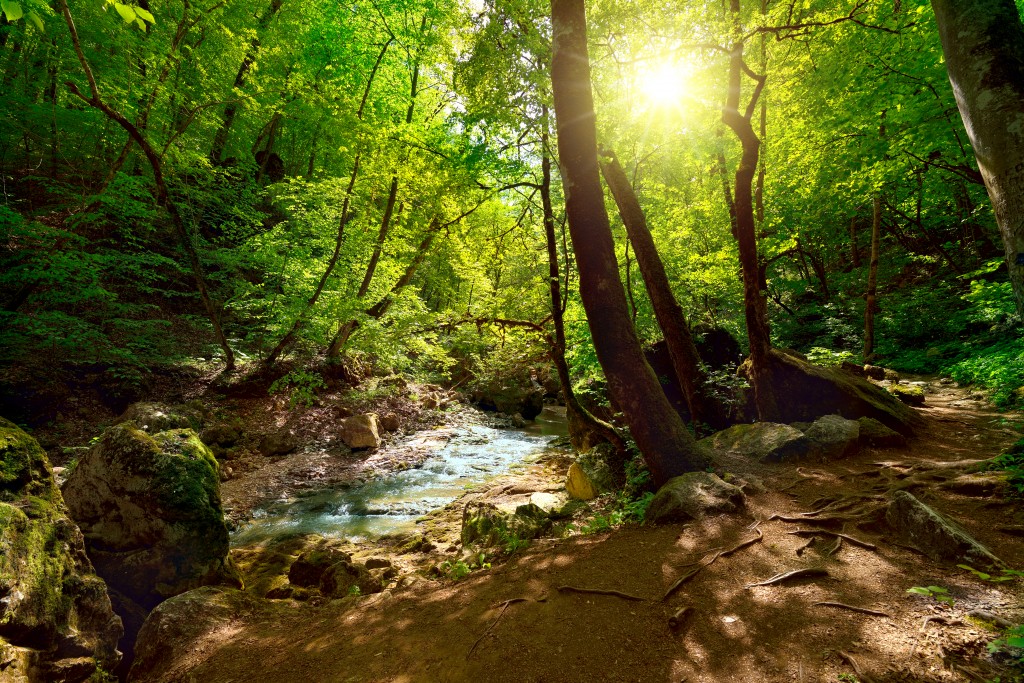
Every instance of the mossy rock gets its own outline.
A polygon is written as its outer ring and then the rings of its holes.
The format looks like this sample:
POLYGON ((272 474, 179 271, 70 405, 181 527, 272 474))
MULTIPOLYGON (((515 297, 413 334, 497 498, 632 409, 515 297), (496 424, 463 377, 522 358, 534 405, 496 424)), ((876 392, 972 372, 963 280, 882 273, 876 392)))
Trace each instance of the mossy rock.
POLYGON ((151 436, 126 423, 107 430, 96 445, 81 460, 65 484, 63 491, 72 515, 84 532, 90 556, 99 574, 125 595, 149 610, 165 598, 205 585, 221 584, 241 586, 239 575, 228 555, 228 534, 220 501, 218 464, 212 454, 191 429, 175 429, 151 436))
POLYGON ((194 408, 183 406, 171 406, 159 403, 149 402, 139 402, 131 405, 115 420, 115 424, 128 424, 142 431, 153 434, 172 429, 200 429, 202 425, 202 414, 194 408))
POLYGON ((892 384, 887 388, 890 393, 902 402, 909 405, 920 406, 925 404, 925 396, 924 392, 920 387, 896 383, 898 384, 892 384))
POLYGON ((9 502, 28 495, 52 501, 57 490, 53 484, 53 474, 44 451, 34 439, 13 423, 0 416, 0 500, 9 502))
POLYGON ((69 517, 45 456, 34 439, 8 421, 0 417, 0 469, 4 476, 0 509, 0 648, 14 652, 21 648, 35 649, 32 666, 48 681, 46 672, 61 673, 59 679, 75 682, 88 678, 100 666, 110 669, 117 665, 121 654, 115 649, 122 632, 121 620, 113 613, 104 582, 95 575, 86 553, 82 534, 69 517))
POLYGON ((789 425, 766 422, 749 424, 738 424, 721 431, 698 442, 703 447, 716 451, 721 451, 740 455, 763 462, 786 462, 806 457, 812 448, 812 442, 799 430, 789 425))

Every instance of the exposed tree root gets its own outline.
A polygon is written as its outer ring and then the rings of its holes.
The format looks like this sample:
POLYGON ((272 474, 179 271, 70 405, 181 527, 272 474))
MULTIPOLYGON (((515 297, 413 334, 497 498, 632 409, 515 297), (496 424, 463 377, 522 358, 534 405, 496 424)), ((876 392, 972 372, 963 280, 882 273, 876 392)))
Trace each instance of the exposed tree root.
POLYGON ((690 606, 683 606, 676 611, 673 615, 668 618, 668 623, 671 628, 677 628, 682 625, 685 620, 694 609, 690 606))
POLYGON ((876 551, 878 547, 873 544, 842 533, 825 530, 800 529, 788 532, 791 535, 807 536, 824 535, 830 535, 847 541, 858 546, 869 550, 876 551))
POLYGON ((922 633, 926 632, 929 623, 934 622, 949 626, 962 625, 963 621, 959 619, 949 619, 945 617, 936 615, 931 615, 926 617, 925 617, 920 628, 920 632, 922 633))
POLYGON ((470 657, 478 645, 483 639, 497 624, 510 605, 515 603, 528 601, 528 598, 514 598, 500 603, 502 605, 502 609, 498 616, 472 645, 466 656, 467 660, 470 657))
POLYGON ((746 584, 745 588, 749 589, 753 587, 766 586, 784 582, 793 579, 810 577, 829 576, 828 572, 823 568, 818 567, 814 568, 804 568, 778 574, 763 581, 754 583, 746 584))
POLYGON ((692 578, 703 569, 714 563, 719 557, 728 556, 763 539, 763 534, 755 523, 751 529, 757 533, 756 537, 742 542, 730 549, 716 552, 705 557, 710 557, 708 561, 702 560, 697 562, 695 567, 678 578, 666 591, 661 600, 663 602, 669 598, 679 587, 692 578))
POLYGON ((570 586, 559 586, 557 590, 561 592, 572 592, 586 594, 592 594, 613 596, 632 601, 646 601, 647 599, 642 597, 636 596, 613 590, 595 589, 570 586))
POLYGON ((817 602, 812 604, 815 606, 822 606, 839 608, 875 616, 891 617, 891 615, 885 612, 855 606, 837 602, 817 602))
POLYGON ((853 656, 845 651, 840 650, 837 654, 853 668, 856 676, 861 683, 874 683, 874 679, 863 671, 853 656))

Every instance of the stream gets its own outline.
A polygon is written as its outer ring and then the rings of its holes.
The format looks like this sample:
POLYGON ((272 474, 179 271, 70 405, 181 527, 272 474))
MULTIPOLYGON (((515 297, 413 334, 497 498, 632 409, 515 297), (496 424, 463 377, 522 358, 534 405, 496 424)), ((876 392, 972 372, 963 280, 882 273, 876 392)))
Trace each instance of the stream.
MULTIPOLYGON (((535 421, 520 429, 497 428, 475 424, 440 431, 448 441, 437 441, 437 448, 418 467, 388 474, 357 485, 315 490, 297 498, 276 501, 255 511, 251 521, 232 534, 230 543, 235 547, 253 544, 286 534, 309 533, 358 541, 395 533, 413 531, 418 518, 453 501, 470 488, 539 458, 553 440, 568 434, 564 408, 546 407, 535 421)), ((411 435, 391 448, 399 449, 423 439, 422 435, 411 435)))

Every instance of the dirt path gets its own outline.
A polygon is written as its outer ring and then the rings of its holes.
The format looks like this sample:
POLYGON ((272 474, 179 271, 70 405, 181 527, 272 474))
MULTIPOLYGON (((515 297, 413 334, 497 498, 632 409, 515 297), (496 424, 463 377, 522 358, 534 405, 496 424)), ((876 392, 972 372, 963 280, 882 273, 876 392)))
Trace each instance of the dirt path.
MULTIPOLYGON (((917 553, 889 542, 874 513, 832 528, 874 548, 846 541, 835 548, 835 536, 821 533, 817 542, 789 533, 807 526, 769 518, 808 512, 834 501, 855 501, 866 510, 894 486, 904 486, 954 518, 1014 568, 1024 567, 1024 513, 1019 501, 1007 504, 991 479, 968 476, 947 464, 993 457, 1020 436, 1020 416, 996 413, 958 388, 935 384, 922 413, 926 426, 906 450, 868 450, 840 462, 766 466, 728 462, 726 466, 762 479, 765 490, 749 497, 747 514, 682 525, 625 528, 609 533, 537 542, 500 567, 475 572, 460 582, 406 579, 393 591, 318 604, 240 600, 168 645, 160 680, 223 683, 253 680, 444 682, 739 681, 839 681, 856 672, 860 681, 993 681, 997 672, 984 647, 994 634, 966 613, 986 609, 1016 623, 1024 622, 1022 582, 985 583, 962 569, 939 566, 917 553), (784 571, 810 567, 824 569, 828 576, 812 576, 781 584, 747 587, 784 571), (661 598, 677 578, 758 534, 763 538, 705 566, 666 600, 661 598), (912 585, 945 587, 955 601, 952 607, 906 592, 912 585), (559 590, 566 586, 619 592, 637 598, 559 590), (815 603, 841 603, 885 613, 874 615, 815 603), (676 629, 668 621, 683 606, 693 607, 676 629)), ((535 478, 529 486, 507 487, 501 495, 521 495, 560 476, 565 460, 552 460, 522 476, 535 478)))

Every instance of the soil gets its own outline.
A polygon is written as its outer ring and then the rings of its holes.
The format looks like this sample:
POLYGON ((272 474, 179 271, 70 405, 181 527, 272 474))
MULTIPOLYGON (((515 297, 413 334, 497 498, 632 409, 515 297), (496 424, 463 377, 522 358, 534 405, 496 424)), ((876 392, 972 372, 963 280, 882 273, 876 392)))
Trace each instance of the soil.
MULTIPOLYGON (((359 549, 362 554, 389 555, 403 574, 385 592, 330 601, 253 600, 230 620, 168 647, 175 653, 159 680, 222 683, 241 680, 574 682, 579 681, 838 681, 962 681, 1011 680, 1002 661, 985 647, 997 634, 988 623, 967 613, 983 609, 1017 624, 1024 622, 1024 585, 1019 581, 989 583, 960 568, 939 565, 887 537, 881 514, 888 491, 906 488, 960 523, 1011 567, 1024 568, 1024 508, 1019 499, 1007 499, 999 478, 968 474, 971 463, 995 456, 1021 436, 1022 415, 993 411, 981 396, 945 383, 929 382, 926 406, 919 409, 925 425, 906 449, 868 449, 841 461, 767 465, 735 460, 720 462, 720 468, 754 482, 744 514, 653 527, 626 525, 611 531, 539 540, 493 567, 475 570, 460 580, 439 576, 437 564, 461 558, 458 537, 462 508, 471 497, 510 505, 527 501, 536 490, 560 495, 570 455, 558 450, 533 466, 494 481, 422 522, 429 553, 401 553, 394 538, 359 549), (764 586, 749 586, 787 570, 818 567, 827 573, 764 586), (906 590, 915 586, 941 586, 950 592, 952 606, 906 590), (800 524, 772 518, 812 512, 828 507, 800 524), (700 566, 701 570, 663 600, 675 580, 700 566), (885 613, 879 616, 817 603, 838 603, 885 613), (844 541, 837 549, 830 529, 874 547, 844 541), (692 607, 674 628, 669 619, 685 606, 692 607), (819 529, 817 537, 791 534, 798 529, 819 529), (729 555, 717 553, 758 538, 729 555), (566 588, 611 591, 615 594, 588 593, 566 588), (838 512, 841 520, 821 520, 838 512)), ((235 491, 273 489, 274 466, 224 487, 226 506, 239 507, 235 491)), ((591 517, 612 501, 605 497, 580 514, 591 517)))

